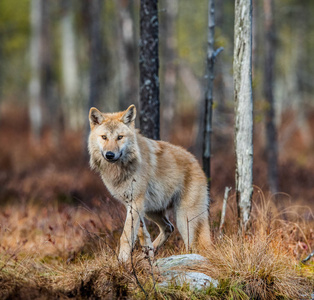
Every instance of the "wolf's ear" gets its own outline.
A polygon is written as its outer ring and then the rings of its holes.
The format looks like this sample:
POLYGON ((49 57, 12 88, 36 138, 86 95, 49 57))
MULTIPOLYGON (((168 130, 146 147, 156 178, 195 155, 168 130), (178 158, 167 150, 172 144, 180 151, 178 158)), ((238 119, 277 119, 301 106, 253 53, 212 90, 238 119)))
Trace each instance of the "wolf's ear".
POLYGON ((134 105, 130 105, 126 111, 124 113, 121 119, 121 120, 124 124, 128 125, 135 120, 136 116, 136 109, 134 105))
POLYGON ((104 120, 104 118, 102 114, 97 108, 93 107, 90 110, 89 115, 89 119, 91 128, 102 123, 104 120))

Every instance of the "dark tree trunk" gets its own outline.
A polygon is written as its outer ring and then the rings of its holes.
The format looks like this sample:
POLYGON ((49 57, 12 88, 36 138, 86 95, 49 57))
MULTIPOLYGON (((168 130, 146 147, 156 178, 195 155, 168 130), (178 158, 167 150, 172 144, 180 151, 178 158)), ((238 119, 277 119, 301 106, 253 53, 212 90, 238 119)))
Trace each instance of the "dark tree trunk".
POLYGON ((213 96, 214 67, 216 57, 223 48, 219 48, 218 50, 214 51, 214 44, 215 22, 215 11, 214 0, 209 0, 208 5, 208 34, 207 41, 208 45, 207 50, 207 61, 206 80, 207 84, 205 96, 205 110, 204 121, 203 144, 203 156, 202 154, 203 162, 203 168, 208 181, 208 188, 210 188, 211 182, 211 154, 212 118, 213 96))
POLYGON ((44 119, 45 125, 49 125, 53 127, 56 125, 54 121, 57 110, 58 104, 56 98, 54 96, 53 85, 54 79, 52 61, 52 33, 50 11, 51 1, 47 0, 42 0, 41 35, 41 51, 40 55, 41 61, 41 98, 44 103, 44 119))
POLYGON ((208 44, 207 53, 207 71, 206 73, 207 85, 205 97, 205 111, 204 122, 203 145, 203 168, 208 181, 208 187, 210 188, 211 175, 210 171, 211 167, 210 165, 211 151, 211 145, 212 123, 212 117, 213 95, 213 90, 214 68, 214 31, 215 27, 214 10, 214 0, 209 0, 208 9, 208 36, 207 40, 208 44))
POLYGON ((158 20, 158 0, 141 0, 140 9, 140 52, 139 56, 140 76, 140 125, 141 133, 147 137, 157 140, 160 139, 160 118, 159 85, 159 77, 158 72, 159 68, 158 47, 158 29, 159 25, 158 20))
POLYGON ((268 180, 269 186, 271 193, 278 193, 278 169, 277 158, 278 154, 277 133, 275 122, 275 106, 273 93, 274 75, 275 48, 274 44, 275 40, 275 29, 273 17, 273 0, 264 0, 264 13, 265 43, 264 48, 265 46, 264 81, 264 96, 267 103, 267 108, 265 113, 266 125, 266 141, 268 164, 268 180))
POLYGON ((51 128, 53 142, 57 145, 59 143, 60 133, 62 126, 60 121, 61 119, 61 104, 59 95, 57 94, 56 79, 56 75, 53 64, 54 63, 53 59, 54 55, 53 48, 54 50, 54 39, 52 23, 52 15, 51 13, 53 1, 46 0, 42 0, 41 8, 42 12, 41 23, 42 21, 41 30, 41 46, 40 48, 41 52, 40 57, 41 61, 40 65, 41 79, 41 96, 43 107, 43 124, 51 128))

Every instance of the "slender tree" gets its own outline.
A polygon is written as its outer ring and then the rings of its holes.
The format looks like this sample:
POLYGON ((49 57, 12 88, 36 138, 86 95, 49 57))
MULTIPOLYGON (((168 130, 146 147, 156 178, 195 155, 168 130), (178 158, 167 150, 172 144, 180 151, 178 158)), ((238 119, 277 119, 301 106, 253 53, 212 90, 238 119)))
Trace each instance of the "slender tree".
POLYGON ((29 108, 29 112, 31 127, 32 135, 37 141, 40 140, 43 124, 41 92, 40 65, 41 41, 42 10, 42 0, 32 0, 30 3, 31 32, 30 45, 30 55, 31 77, 29 87, 30 97, 29 108))
POLYGON ((234 56, 234 62, 233 66, 234 74, 235 119, 235 140, 236 162, 236 195, 240 228, 244 230, 247 228, 251 210, 251 200, 253 192, 253 107, 252 84, 252 0, 236 0, 235 3, 234 56))
POLYGON ((73 0, 62 0, 61 3, 62 7, 61 30, 61 50, 62 72, 63 94, 64 94, 63 105, 65 113, 67 116, 68 124, 71 129, 78 129, 80 124, 81 115, 79 112, 78 96, 79 86, 79 78, 78 69, 76 39, 74 28, 74 17, 73 0))
POLYGON ((141 0, 140 9, 140 52, 139 56, 140 78, 140 127, 142 134, 150 138, 158 140, 160 137, 160 114, 159 107, 160 109, 159 94, 159 77, 158 73, 159 69, 158 44, 158 30, 159 26, 158 19, 158 0, 141 0))
POLYGON ((56 113, 58 109, 58 98, 55 94, 55 79, 53 67, 53 61, 52 57, 53 53, 53 40, 51 16, 52 2, 46 0, 42 0, 41 3, 41 37, 40 58, 41 96, 43 107, 43 111, 44 115, 43 122, 46 125, 51 126, 55 131, 57 128, 56 119, 56 113))
POLYGON ((208 180, 208 186, 210 189, 211 175, 210 169, 211 149, 212 120, 213 96, 214 65, 216 57, 222 49, 221 47, 215 51, 214 48, 214 42, 215 20, 215 11, 214 0, 209 0, 208 5, 208 36, 207 40, 208 44, 207 51, 207 70, 206 74, 207 82, 207 87, 205 95, 205 109, 204 122, 203 145, 203 168, 208 180))
POLYGON ((277 133, 275 122, 275 106, 273 93, 274 75, 275 47, 274 43, 275 41, 275 30, 273 14, 273 7, 274 5, 273 0, 264 0, 264 17, 265 39, 264 51, 265 51, 264 58, 265 56, 264 71, 264 96, 267 103, 267 108, 265 112, 266 126, 266 135, 268 166, 268 181, 270 190, 273 194, 278 192, 278 169, 277 158, 278 154, 277 133))

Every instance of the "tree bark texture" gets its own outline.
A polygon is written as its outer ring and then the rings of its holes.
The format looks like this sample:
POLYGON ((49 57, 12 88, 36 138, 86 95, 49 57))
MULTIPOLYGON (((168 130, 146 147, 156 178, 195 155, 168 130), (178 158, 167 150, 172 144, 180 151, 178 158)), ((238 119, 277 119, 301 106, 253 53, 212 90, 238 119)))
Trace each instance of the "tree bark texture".
POLYGON ((242 230, 246 230, 250 216, 251 208, 251 200, 253 192, 253 107, 252 84, 252 0, 235 0, 235 9, 234 64, 233 63, 234 75, 235 119, 235 140, 236 162, 236 194, 238 210, 239 223, 242 230))
POLYGON ((277 131, 275 123, 275 106, 273 93, 274 77, 275 51, 275 29, 273 15, 273 0, 264 0, 264 17, 265 39, 265 46, 264 78, 264 95, 267 105, 265 113, 266 125, 266 140, 268 168, 268 182, 271 193, 278 193, 278 165, 277 160, 278 154, 277 131))
POLYGON ((207 70, 206 74, 207 82, 207 87, 205 95, 205 111, 204 122, 203 145, 203 168, 208 181, 208 187, 210 188, 211 177, 211 173, 210 171, 211 167, 210 163, 211 155, 211 146, 212 124, 212 119, 213 97, 213 91, 214 69, 214 62, 215 58, 214 47, 214 39, 215 21, 215 17, 214 0, 209 0, 208 5, 208 36, 207 40, 208 44, 207 51, 207 70))
POLYGON ((140 125, 141 133, 147 137, 157 140, 160 139, 160 113, 159 109, 160 105, 159 98, 159 77, 158 73, 159 69, 158 46, 158 29, 159 25, 158 20, 158 0, 141 0, 140 9, 140 52, 139 56, 140 78, 140 125))

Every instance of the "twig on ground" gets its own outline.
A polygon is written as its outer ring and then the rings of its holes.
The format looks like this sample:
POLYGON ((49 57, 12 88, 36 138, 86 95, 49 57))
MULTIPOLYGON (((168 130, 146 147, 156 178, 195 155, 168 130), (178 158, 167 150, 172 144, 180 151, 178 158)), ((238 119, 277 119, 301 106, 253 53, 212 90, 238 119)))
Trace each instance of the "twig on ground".
POLYGON ((310 260, 314 255, 314 251, 312 251, 306 258, 301 261, 303 264, 310 260))
POLYGON ((225 220, 225 217, 227 205, 228 195, 230 191, 233 188, 229 187, 226 187, 225 190, 222 209, 221 215, 221 219, 219 229, 219 236, 221 237, 223 233, 223 228, 225 220))

